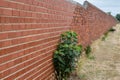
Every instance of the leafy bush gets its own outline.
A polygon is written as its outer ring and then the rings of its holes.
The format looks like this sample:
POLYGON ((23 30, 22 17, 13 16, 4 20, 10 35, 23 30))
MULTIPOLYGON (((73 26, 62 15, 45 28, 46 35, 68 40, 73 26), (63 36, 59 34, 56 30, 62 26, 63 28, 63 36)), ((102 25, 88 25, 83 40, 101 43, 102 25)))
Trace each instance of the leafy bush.
POLYGON ((67 79, 72 71, 75 70, 77 60, 80 55, 82 48, 82 46, 81 45, 77 45, 78 42, 77 35, 75 32, 71 31, 68 31, 62 34, 61 35, 61 40, 58 46, 56 52, 55 50, 53 59, 55 70, 57 80, 67 80, 67 79))

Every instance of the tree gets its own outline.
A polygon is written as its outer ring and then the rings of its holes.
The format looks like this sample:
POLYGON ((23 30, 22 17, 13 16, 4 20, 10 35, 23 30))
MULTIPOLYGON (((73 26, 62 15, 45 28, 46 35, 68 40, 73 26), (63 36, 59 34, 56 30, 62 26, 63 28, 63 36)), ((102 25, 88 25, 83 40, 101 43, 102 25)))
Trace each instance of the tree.
POLYGON ((107 12, 108 15, 111 15, 111 12, 107 12))
POLYGON ((120 14, 117 14, 116 17, 117 20, 120 21, 120 14))

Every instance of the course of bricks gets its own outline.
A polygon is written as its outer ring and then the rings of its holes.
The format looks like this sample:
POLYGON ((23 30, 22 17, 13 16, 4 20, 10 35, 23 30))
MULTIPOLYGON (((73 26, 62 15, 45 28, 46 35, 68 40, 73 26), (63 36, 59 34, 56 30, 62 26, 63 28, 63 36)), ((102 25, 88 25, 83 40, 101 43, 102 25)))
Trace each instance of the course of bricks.
POLYGON ((75 2, 68 0, 0 0, 0 80, 50 80, 54 80, 54 69, 52 61, 52 58, 54 50, 55 50, 60 38, 60 34, 68 30, 72 30, 77 32, 79 40, 79 43, 83 45, 84 46, 86 46, 98 38, 110 28, 116 24, 117 23, 115 19, 110 15, 107 14, 96 7, 90 3, 86 1, 83 6, 81 5, 76 2, 75 2))

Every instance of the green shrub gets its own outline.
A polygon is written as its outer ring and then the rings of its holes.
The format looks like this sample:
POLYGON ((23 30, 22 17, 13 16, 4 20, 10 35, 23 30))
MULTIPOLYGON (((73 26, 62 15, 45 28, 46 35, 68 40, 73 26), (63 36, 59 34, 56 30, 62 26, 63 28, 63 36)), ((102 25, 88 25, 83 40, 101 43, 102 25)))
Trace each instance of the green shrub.
POLYGON ((89 44, 85 49, 86 56, 89 57, 92 50, 89 44))
POLYGON ((78 42, 77 35, 75 32, 71 31, 68 31, 62 34, 61 35, 61 40, 58 46, 56 52, 55 50, 53 60, 55 69, 56 77, 57 80, 67 80, 67 79, 72 71, 75 70, 76 65, 78 57, 79 57, 82 49, 82 46, 81 45, 77 45, 78 42))
POLYGON ((88 59, 93 60, 96 58, 91 54, 92 49, 90 45, 88 45, 85 49, 85 53, 88 59))

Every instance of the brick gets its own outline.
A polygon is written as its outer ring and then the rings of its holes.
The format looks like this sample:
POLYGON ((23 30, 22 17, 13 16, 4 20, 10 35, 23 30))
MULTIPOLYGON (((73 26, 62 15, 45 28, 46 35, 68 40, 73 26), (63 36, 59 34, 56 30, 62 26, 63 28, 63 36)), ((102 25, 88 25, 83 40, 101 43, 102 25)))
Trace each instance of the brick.
POLYGON ((13 16, 19 16, 20 15, 20 11, 16 10, 13 10, 12 13, 13 16))
POLYGON ((12 9, 4 9, 3 11, 3 15, 10 16, 12 16, 12 9))
POLYGON ((17 3, 12 2, 12 4, 10 1, 8 7, 14 9, 18 8, 17 7, 17 3))
MULTIPOLYGON (((44 61, 49 59, 51 56, 49 54, 46 58, 35 63, 33 64, 35 65, 31 64, 33 65, 26 67, 28 68, 25 68, 22 70, 18 72, 14 75, 9 76, 11 77, 5 78, 7 79, 12 78, 13 79, 23 74, 23 73, 28 71, 37 66, 44 61)), ((22 64, 18 66, 14 69, 15 68, 12 68, 8 70, 3 72, 3 73, 1 74, 6 74, 2 76, 2 77, 6 77, 5 76, 7 73, 7 75, 13 73, 11 72, 15 72, 20 69, 24 67, 25 67, 25 63, 23 64, 22 64)), ((34 62, 36 61, 31 61, 29 64, 27 61, 27 65, 29 65, 34 62)), ((49 63, 48 61, 47 63, 49 63)), ((42 67, 43 67, 43 66, 42 65, 42 67)))
POLYGON ((3 15, 3 10, 5 9, 0 8, 0 15, 3 15))
POLYGON ((8 2, 3 0, 1 0, 0 3, 0 7, 4 7, 8 6, 8 2))

